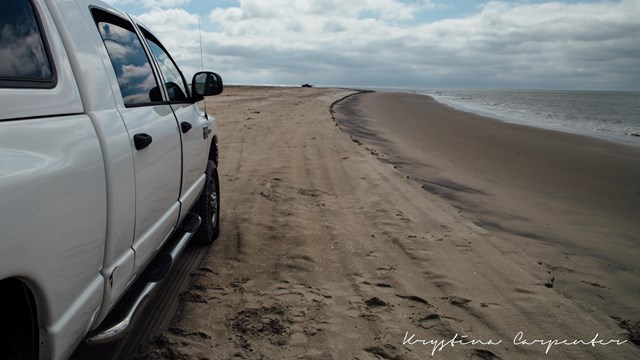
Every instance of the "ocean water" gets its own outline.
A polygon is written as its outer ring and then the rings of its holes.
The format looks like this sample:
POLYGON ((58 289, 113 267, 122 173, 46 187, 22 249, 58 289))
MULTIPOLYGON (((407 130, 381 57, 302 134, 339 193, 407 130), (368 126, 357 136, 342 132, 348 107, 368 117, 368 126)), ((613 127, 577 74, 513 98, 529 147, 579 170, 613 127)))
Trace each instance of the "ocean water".
POLYGON ((640 92, 559 91, 527 90, 480 90, 406 89, 401 91, 428 95, 445 104, 458 109, 510 122, 560 131, 596 137, 628 145, 640 147, 640 92))

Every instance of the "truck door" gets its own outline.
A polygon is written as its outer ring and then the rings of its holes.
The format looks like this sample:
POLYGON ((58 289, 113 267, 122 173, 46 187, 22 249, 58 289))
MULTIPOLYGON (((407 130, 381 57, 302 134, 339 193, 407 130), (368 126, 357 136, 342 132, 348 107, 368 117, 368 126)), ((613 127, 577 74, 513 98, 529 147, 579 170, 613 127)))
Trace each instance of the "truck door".
POLYGON ((116 96, 117 107, 124 121, 129 135, 135 170, 135 228, 132 246, 135 253, 135 272, 139 273, 157 251, 174 229, 177 223, 180 209, 178 200, 181 182, 181 142, 179 128, 172 110, 165 99, 157 78, 140 40, 131 22, 119 16, 95 8, 92 13, 107 50, 110 62, 113 66, 121 96, 116 96))
POLYGON ((183 75, 169 54, 159 41, 149 32, 140 26, 141 32, 146 39, 148 45, 158 65, 166 87, 171 106, 181 129, 183 152, 183 167, 181 193, 181 200, 183 209, 189 209, 196 200, 203 186, 208 155, 209 133, 208 129, 210 121, 201 115, 199 109, 190 99, 189 89, 183 75))

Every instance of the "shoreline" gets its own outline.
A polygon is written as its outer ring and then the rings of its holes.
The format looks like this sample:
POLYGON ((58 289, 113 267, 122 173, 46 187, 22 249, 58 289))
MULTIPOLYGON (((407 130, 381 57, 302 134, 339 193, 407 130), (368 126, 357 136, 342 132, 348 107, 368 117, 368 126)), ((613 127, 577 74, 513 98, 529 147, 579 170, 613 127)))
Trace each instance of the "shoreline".
POLYGON ((448 102, 430 94, 415 92, 414 94, 425 96, 430 98, 442 105, 458 111, 466 112, 475 115, 486 118, 490 118, 502 122, 534 128, 587 137, 614 143, 620 145, 628 146, 636 148, 640 148, 640 133, 635 132, 631 133, 620 133, 611 131, 582 129, 572 128, 566 125, 558 124, 537 124, 512 117, 496 113, 489 110, 476 110, 452 102, 448 102))
MULTIPOLYGON (((534 122, 512 115, 504 115, 489 108, 484 109, 475 107, 454 101, 448 101, 440 95, 433 93, 452 91, 452 92, 467 91, 484 91, 477 89, 447 89, 443 90, 433 89, 415 89, 393 88, 344 88, 356 91, 362 91, 384 93, 399 93, 425 96, 433 99, 437 102, 452 109, 508 123, 576 135, 584 136, 637 148, 640 148, 640 129, 633 132, 620 132, 609 130, 600 129, 576 128, 567 124, 555 123, 534 122)), ((608 93, 619 94, 640 95, 640 92, 628 91, 586 91, 554 90, 496 89, 490 89, 486 91, 508 92, 559 93, 574 93, 595 94, 608 93)))
POLYGON ((375 150, 375 155, 421 185, 424 190, 442 198, 473 220, 476 225, 500 235, 529 250, 549 272, 557 285, 576 299, 581 299, 613 316, 628 318, 638 313, 636 305, 640 291, 640 272, 636 260, 640 254, 640 222, 636 219, 640 211, 640 149, 592 137, 506 122, 455 109, 424 94, 388 93, 362 93, 334 105, 335 120, 348 134, 375 150))

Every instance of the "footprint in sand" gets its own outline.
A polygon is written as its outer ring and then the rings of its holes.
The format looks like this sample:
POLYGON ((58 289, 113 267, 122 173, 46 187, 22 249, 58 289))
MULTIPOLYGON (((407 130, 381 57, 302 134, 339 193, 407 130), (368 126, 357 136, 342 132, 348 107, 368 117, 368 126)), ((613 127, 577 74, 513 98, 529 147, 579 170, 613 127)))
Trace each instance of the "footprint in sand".
POLYGON ((517 287, 517 288, 513 289, 516 291, 514 292, 525 294, 534 294, 537 292, 530 290, 526 289, 517 287))
POLYGON ((286 310, 283 306, 276 305, 276 306, 256 308, 246 308, 238 312, 234 317, 230 319, 230 324, 235 333, 251 337, 267 337, 272 343, 283 343, 284 337, 282 336, 289 331, 289 323, 286 319, 286 310))
POLYGON ((399 356, 394 354, 396 351, 396 346, 389 344, 387 344, 383 347, 378 346, 368 347, 362 350, 366 352, 375 356, 375 358, 388 359, 403 359, 399 356))
POLYGON ((188 290, 180 295, 182 301, 190 303, 208 303, 209 299, 202 292, 195 290, 188 290))
POLYGON ((296 254, 284 257, 278 261, 277 266, 281 269, 286 272, 299 272, 306 273, 310 271, 314 265, 315 261, 314 259, 306 255, 294 255, 296 254))
POLYGON ((550 271, 557 272, 564 272, 571 273, 576 272, 573 270, 563 266, 558 266, 550 264, 540 261, 538 261, 538 265, 542 266, 546 269, 550 271))
POLYGON ((204 332, 200 331, 189 331, 180 327, 171 327, 167 330, 172 333, 179 336, 184 337, 193 337, 203 339, 212 339, 212 336, 204 332))
POLYGON ((365 301, 365 304, 370 308, 382 307, 386 307, 390 305, 386 302, 377 297, 373 297, 365 301))
POLYGON ((309 189, 299 188, 301 189, 297 189, 297 191, 300 195, 308 197, 318 197, 323 194, 323 192, 319 190, 313 189, 309 189))
POLYGON ((602 289, 609 289, 609 288, 596 282, 584 281, 583 279, 581 282, 588 285, 602 289))
POLYGON ((245 285, 251 285, 255 282, 253 280, 247 277, 240 277, 242 278, 237 278, 231 281, 230 285, 232 288, 244 290, 245 285))
POLYGON ((405 216, 403 212, 398 210, 397 210, 398 212, 394 215, 402 221, 405 222, 411 222, 411 220, 405 216))
POLYGON ((451 297, 446 297, 440 298, 447 301, 452 305, 461 307, 465 306, 472 301, 458 296, 449 296, 451 297))
POLYGON ((407 252, 411 253, 413 257, 417 258, 418 259, 428 260, 429 259, 433 256, 433 252, 432 251, 420 248, 407 248, 407 252))
POLYGON ((442 317, 440 315, 436 314, 431 314, 426 316, 425 316, 416 321, 418 326, 424 329, 430 329, 440 324, 441 322, 442 317))
POLYGON ((498 303, 489 303, 481 302, 480 305, 481 307, 486 308, 492 307, 496 307, 500 308, 502 306, 498 303))
POLYGON ((373 259, 378 258, 381 253, 378 251, 370 251, 365 257, 368 259, 373 259))
POLYGON ((283 281, 272 286, 271 293, 278 298, 278 300, 293 304, 302 304, 325 305, 332 303, 332 296, 327 294, 327 291, 304 284, 292 284, 286 281, 283 281))
POLYGON ((474 360, 500 360, 503 359, 490 351, 482 349, 473 349, 469 357, 469 359, 474 360))
POLYGON ((377 287, 386 288, 393 288, 393 286, 389 284, 385 283, 377 283, 375 284, 377 287))
POLYGON ((390 274, 396 270, 397 270, 397 267, 395 266, 390 266, 386 268, 377 268, 374 272, 375 277, 382 278, 380 279, 385 279, 389 277, 390 274))
POLYGON ((425 305, 429 307, 432 307, 432 305, 426 300, 418 296, 412 295, 409 296, 397 294, 396 296, 400 298, 409 300, 420 304, 425 305))
POLYGON ((365 280, 357 283, 358 289, 364 294, 368 294, 372 295, 379 294, 392 294, 394 291, 393 286, 387 283, 377 283, 373 284, 372 282, 365 280))

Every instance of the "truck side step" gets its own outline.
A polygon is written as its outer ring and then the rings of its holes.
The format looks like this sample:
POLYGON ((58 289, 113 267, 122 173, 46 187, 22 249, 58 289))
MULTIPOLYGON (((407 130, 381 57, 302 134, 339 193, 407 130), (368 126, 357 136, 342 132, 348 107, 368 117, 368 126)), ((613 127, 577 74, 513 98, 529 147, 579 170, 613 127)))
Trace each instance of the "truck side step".
POLYGON ((143 275, 147 282, 153 282, 153 283, 161 281, 166 275, 172 267, 173 259, 169 254, 165 253, 156 257, 143 274, 143 275))
POLYGON ((182 228, 184 232, 189 232, 193 233, 197 230, 201 223, 201 218, 197 215, 193 213, 189 213, 185 218, 182 223, 182 228))
POLYGON ((140 278, 147 283, 136 287, 132 285, 131 292, 135 288, 140 289, 137 294, 122 313, 115 321, 105 320, 102 324, 110 324, 99 328, 87 335, 85 339, 85 343, 98 345, 108 343, 119 340, 125 336, 136 315, 140 313, 149 298, 160 282, 170 270, 175 260, 182 252, 201 224, 201 219, 197 214, 189 213, 182 222, 182 234, 176 236, 178 239, 173 241, 167 249, 163 248, 140 278))

